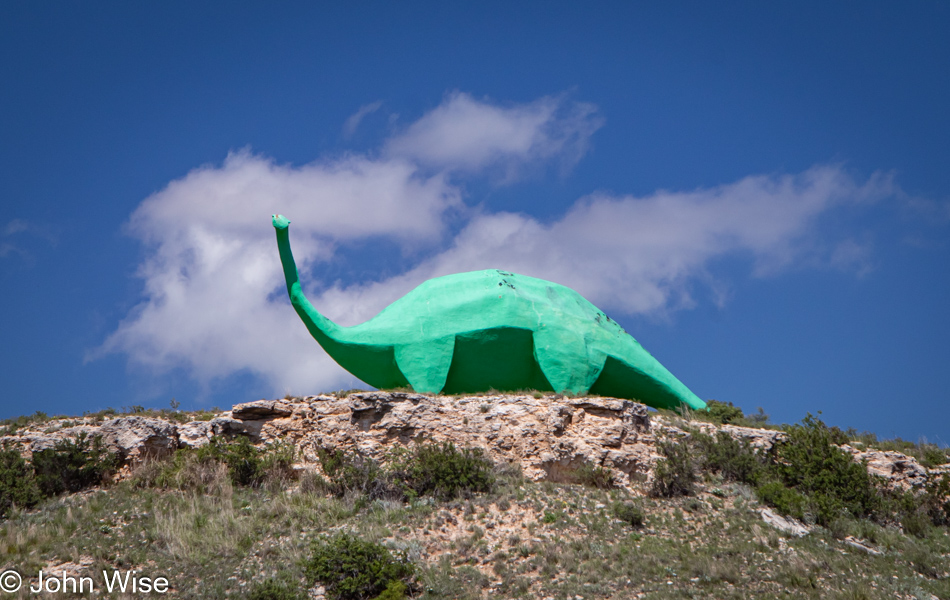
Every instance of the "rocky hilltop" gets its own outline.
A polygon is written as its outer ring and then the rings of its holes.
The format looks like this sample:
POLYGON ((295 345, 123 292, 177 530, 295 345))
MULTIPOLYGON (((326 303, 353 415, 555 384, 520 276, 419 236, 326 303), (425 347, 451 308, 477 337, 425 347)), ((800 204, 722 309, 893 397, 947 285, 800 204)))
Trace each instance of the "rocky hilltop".
POLYGON ((48 419, 44 415, 8 420, 2 435, 0 482, 0 571, 16 570, 32 587, 45 577, 89 576, 101 591, 108 573, 118 569, 168 579, 169 597, 194 599, 307 600, 407 598, 436 599, 541 598, 546 600, 728 598, 950 598, 950 470, 945 449, 918 444, 874 446, 868 434, 855 439, 810 417, 784 430, 723 424, 724 416, 659 413, 635 402, 603 397, 572 398, 538 393, 437 396, 392 391, 321 395, 241 403, 224 412, 141 411, 48 419), (343 555, 383 561, 392 572, 371 591, 344 595, 340 577, 355 570, 336 566, 343 555), (424 477, 437 471, 442 482, 492 483, 445 495, 421 486, 424 477), (480 448, 483 456, 428 443, 449 441, 459 448, 480 448), (421 456, 435 447, 442 462, 422 462, 421 456), (77 478, 102 467, 82 483, 77 478))
MULTIPOLYGON (((256 444, 293 443, 299 470, 319 469, 318 449, 343 449, 380 461, 393 449, 410 445, 415 441, 450 441, 460 447, 480 447, 493 462, 517 465, 528 480, 572 483, 582 465, 609 470, 615 487, 636 488, 635 482, 650 484, 655 463, 661 458, 656 441, 688 437, 687 427, 712 435, 721 430, 734 438, 748 440, 755 449, 767 450, 784 435, 781 431, 692 421, 656 414, 640 403, 615 398, 500 394, 464 396, 439 396, 383 391, 254 401, 235 405, 231 410, 182 423, 171 418, 131 415, 104 420, 95 418, 59 419, 27 427, 0 438, 0 444, 18 448, 25 459, 65 438, 100 436, 105 445, 118 454, 124 467, 117 476, 124 477, 137 462, 168 455, 179 448, 204 446, 214 437, 248 436, 256 444)), ((886 478, 892 485, 908 489, 924 487, 930 476, 950 472, 950 464, 927 469, 911 456, 891 451, 864 450, 842 445, 858 461, 864 461, 872 474, 886 478)))

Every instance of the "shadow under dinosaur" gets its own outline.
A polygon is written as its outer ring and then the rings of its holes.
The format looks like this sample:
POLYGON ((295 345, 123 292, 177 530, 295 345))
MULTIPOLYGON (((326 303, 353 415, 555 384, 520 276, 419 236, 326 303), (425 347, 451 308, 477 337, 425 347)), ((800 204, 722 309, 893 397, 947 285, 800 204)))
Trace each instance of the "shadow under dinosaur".
POLYGON ((452 394, 497 391, 537 390, 575 395, 596 395, 636 400, 653 407, 675 409, 684 405, 695 410, 706 409, 706 404, 657 361, 623 328, 574 290, 552 282, 499 270, 485 270, 438 277, 424 282, 365 323, 342 328, 318 312, 303 294, 291 249, 288 230, 290 221, 280 214, 272 217, 290 302, 314 338, 335 361, 359 379, 379 390, 411 386, 416 392, 452 394))

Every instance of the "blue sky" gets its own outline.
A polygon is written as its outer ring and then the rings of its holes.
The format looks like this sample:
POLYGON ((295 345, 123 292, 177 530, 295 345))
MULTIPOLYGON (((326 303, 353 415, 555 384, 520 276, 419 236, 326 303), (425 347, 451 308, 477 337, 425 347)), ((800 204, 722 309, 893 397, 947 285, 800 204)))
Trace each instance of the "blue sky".
POLYGON ((269 216, 278 211, 293 219, 293 241, 313 303, 343 324, 359 323, 429 276, 482 268, 504 268, 570 285, 607 311, 698 395, 765 410, 777 421, 795 421, 820 409, 828 422, 893 436, 950 443, 950 395, 944 382, 950 361, 950 110, 950 7, 945 3, 601 3, 479 3, 470 5, 365 3, 335 10, 309 3, 5 3, 0 10, 0 318, 0 418, 37 411, 71 414, 130 405, 195 408, 358 385, 313 343, 285 300, 269 216))

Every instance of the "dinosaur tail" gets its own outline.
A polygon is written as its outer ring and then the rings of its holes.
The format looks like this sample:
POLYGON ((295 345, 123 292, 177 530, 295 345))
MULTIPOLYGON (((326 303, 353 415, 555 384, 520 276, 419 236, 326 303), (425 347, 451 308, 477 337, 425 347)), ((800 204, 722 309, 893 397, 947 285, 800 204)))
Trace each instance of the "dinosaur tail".
POLYGON ((290 245, 288 229, 290 221, 281 215, 273 215, 272 219, 276 234, 279 251, 289 297, 294 308, 314 338, 325 348, 335 344, 342 328, 318 312, 305 296, 299 281, 298 273, 290 245))

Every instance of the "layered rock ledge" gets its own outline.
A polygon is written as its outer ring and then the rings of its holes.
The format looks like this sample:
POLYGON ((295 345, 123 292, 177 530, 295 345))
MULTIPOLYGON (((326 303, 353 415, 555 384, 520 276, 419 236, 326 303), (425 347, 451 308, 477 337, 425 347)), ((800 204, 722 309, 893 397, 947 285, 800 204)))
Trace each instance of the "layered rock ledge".
MULTIPOLYGON (((649 481, 658 458, 656 438, 677 438, 690 435, 670 419, 651 415, 645 405, 626 400, 597 397, 568 398, 554 395, 523 395, 439 396, 394 392, 363 392, 345 396, 325 395, 279 400, 261 400, 240 404, 209 419, 181 423, 171 419, 132 415, 99 421, 93 418, 61 419, 30 426, 0 438, 1 445, 18 448, 24 456, 55 446, 56 441, 81 435, 101 437, 103 443, 122 458, 124 475, 134 463, 168 454, 181 447, 201 447, 216 437, 247 436, 256 443, 293 443, 300 469, 318 469, 320 448, 350 450, 378 460, 394 449, 420 441, 450 441, 461 447, 481 447, 493 462, 517 464, 528 479, 571 483, 585 467, 610 469, 616 486, 627 487, 637 481, 649 481)), ((928 481, 928 471, 913 458, 896 452, 859 451, 844 446, 856 459, 865 461, 870 471, 904 488, 919 487, 928 481)), ((785 436, 781 431, 692 422, 690 426, 710 434, 719 429, 734 437, 748 440, 754 447, 766 451, 785 436)), ((941 473, 947 465, 932 470, 941 473)))

